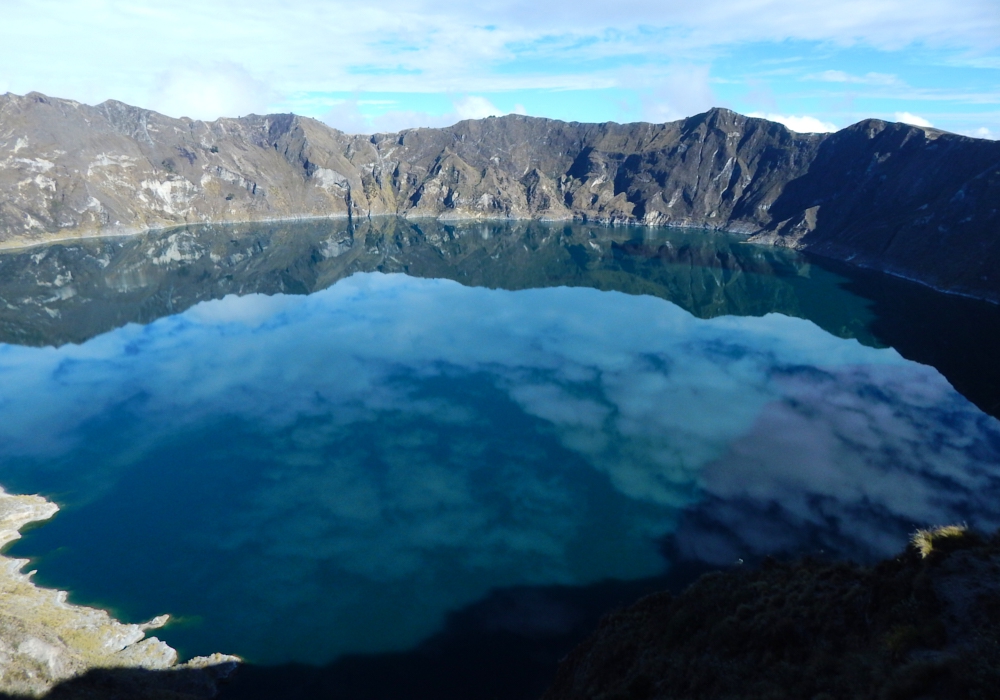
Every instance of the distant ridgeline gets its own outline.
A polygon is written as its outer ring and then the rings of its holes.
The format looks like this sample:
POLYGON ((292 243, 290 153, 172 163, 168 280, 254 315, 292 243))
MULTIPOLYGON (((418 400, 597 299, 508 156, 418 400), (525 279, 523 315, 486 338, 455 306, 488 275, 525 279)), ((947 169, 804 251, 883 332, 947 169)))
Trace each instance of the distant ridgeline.
POLYGON ((1000 302, 1000 143, 878 120, 865 120, 834 134, 796 134, 782 125, 718 109, 668 124, 579 124, 516 115, 463 122, 444 129, 410 129, 397 134, 347 135, 314 120, 293 115, 251 116, 207 122, 171 118, 111 100, 94 107, 34 94, 0 96, 0 246, 11 247, 103 232, 117 233, 189 223, 342 216, 356 219, 382 215, 452 219, 547 219, 713 228, 748 234, 752 241, 795 248, 914 279, 937 288, 1000 302))

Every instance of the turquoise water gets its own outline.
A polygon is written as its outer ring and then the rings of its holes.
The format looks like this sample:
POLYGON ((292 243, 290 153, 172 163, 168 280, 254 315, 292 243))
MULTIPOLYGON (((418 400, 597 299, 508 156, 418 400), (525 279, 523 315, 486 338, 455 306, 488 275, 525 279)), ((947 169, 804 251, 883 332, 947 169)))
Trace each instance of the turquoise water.
POLYGON ((935 369, 905 360, 895 351, 832 335, 809 320, 776 314, 701 319, 662 298, 586 288, 557 287, 508 291, 398 274, 360 271, 310 295, 230 295, 142 325, 131 324, 61 348, 0 345, 0 483, 13 492, 44 492, 63 507, 52 522, 29 532, 11 553, 34 557, 40 582, 71 589, 75 600, 103 605, 134 621, 169 611, 177 620, 158 635, 188 654, 228 651, 265 665, 288 661, 325 663, 348 654, 408 650, 440 629, 447 616, 504 587, 590 584, 657 576, 671 566, 661 544, 670 537, 685 555, 715 565, 730 565, 737 557, 823 546, 864 557, 893 553, 914 526, 964 520, 982 527, 1000 526, 1000 425, 956 392, 935 369))

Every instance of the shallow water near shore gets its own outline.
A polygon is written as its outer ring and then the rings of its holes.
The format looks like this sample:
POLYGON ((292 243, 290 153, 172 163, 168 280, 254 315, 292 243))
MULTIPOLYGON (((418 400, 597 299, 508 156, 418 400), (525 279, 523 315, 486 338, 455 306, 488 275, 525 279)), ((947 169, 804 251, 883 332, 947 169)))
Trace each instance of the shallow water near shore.
MULTIPOLYGON (((905 358, 927 352, 928 342, 887 333, 869 278, 850 279, 791 253, 744 245, 735 237, 705 232, 535 225, 446 227, 439 224, 328 222, 281 227, 192 229, 106 242, 0 257, 0 296, 9 302, 0 329, 0 484, 14 492, 41 492, 63 507, 55 520, 26 534, 11 553, 33 557, 39 583, 71 590, 73 600, 106 606, 132 621, 168 611, 178 619, 158 635, 188 656, 216 651, 240 654, 257 664, 325 664, 354 655, 403 653, 434 637, 452 617, 510 590, 593 590, 607 581, 647 581, 689 563, 723 567, 762 556, 816 552, 870 559, 893 554, 917 526, 959 521, 987 529, 1000 526, 1000 423, 955 389, 941 372, 958 363, 935 350, 942 370, 905 358), (34 270, 37 295, 23 281, 34 270)), ((561 633, 574 625, 574 607, 547 605, 525 617, 521 595, 506 616, 526 637, 561 633)), ((954 300, 945 313, 991 318, 968 300, 954 300)), ((987 391, 973 398, 985 407, 994 399, 987 391)))

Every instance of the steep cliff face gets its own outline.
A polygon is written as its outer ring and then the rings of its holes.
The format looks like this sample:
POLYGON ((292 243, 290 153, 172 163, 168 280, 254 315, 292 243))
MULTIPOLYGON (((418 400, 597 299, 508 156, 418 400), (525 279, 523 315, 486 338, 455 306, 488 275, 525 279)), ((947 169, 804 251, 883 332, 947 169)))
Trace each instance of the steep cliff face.
POLYGON ((399 194, 396 213, 409 216, 579 219, 612 223, 695 225, 755 232, 771 220, 766 210, 788 179, 801 174, 823 137, 793 134, 780 125, 718 109, 689 119, 667 124, 581 124, 518 116, 463 122, 446 129, 419 129, 397 135, 373 137, 380 153, 395 167, 393 187, 399 194))
POLYGON ((297 115, 252 116, 210 122, 175 119, 112 101, 94 107, 33 94, 0 96, 0 245, 10 247, 63 238, 199 222, 342 216, 356 218, 393 214, 407 217, 549 219, 718 228, 749 234, 758 242, 794 247, 915 278, 944 289, 1000 301, 1000 214, 1000 143, 868 119, 833 135, 795 134, 781 125, 719 109, 669 124, 580 124, 514 115, 462 122, 445 129, 413 129, 394 134, 353 137, 297 115))
POLYGON ((802 248, 829 257, 910 277, 941 288, 1000 301, 1000 142, 978 140, 932 130, 868 119, 825 138, 804 175, 790 180, 772 209, 773 221, 751 240, 802 248))

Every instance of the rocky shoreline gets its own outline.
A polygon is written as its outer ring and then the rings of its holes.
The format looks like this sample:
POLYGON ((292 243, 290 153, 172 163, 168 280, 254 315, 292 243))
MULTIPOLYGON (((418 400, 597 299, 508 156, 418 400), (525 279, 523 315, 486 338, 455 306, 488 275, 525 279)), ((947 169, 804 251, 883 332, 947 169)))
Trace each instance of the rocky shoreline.
MULTIPOLYGON (((216 682, 232 673, 241 661, 238 657, 222 654, 194 658, 184 663, 178 663, 177 651, 155 637, 147 637, 147 632, 167 624, 169 616, 161 615, 144 624, 126 624, 115 620, 105 611, 68 603, 66 592, 37 587, 31 580, 32 572, 21 572, 28 560, 0 556, 0 694, 18 697, 41 697, 58 687, 100 669, 110 671, 128 669, 156 672, 181 672, 184 677, 183 688, 172 687, 173 698, 205 698, 214 696, 216 682)), ((59 506, 39 496, 8 494, 0 488, 0 548, 21 537, 19 530, 29 523, 47 520, 57 512, 59 506)), ((152 690, 163 680, 173 687, 175 678, 149 673, 146 679, 152 690)))

